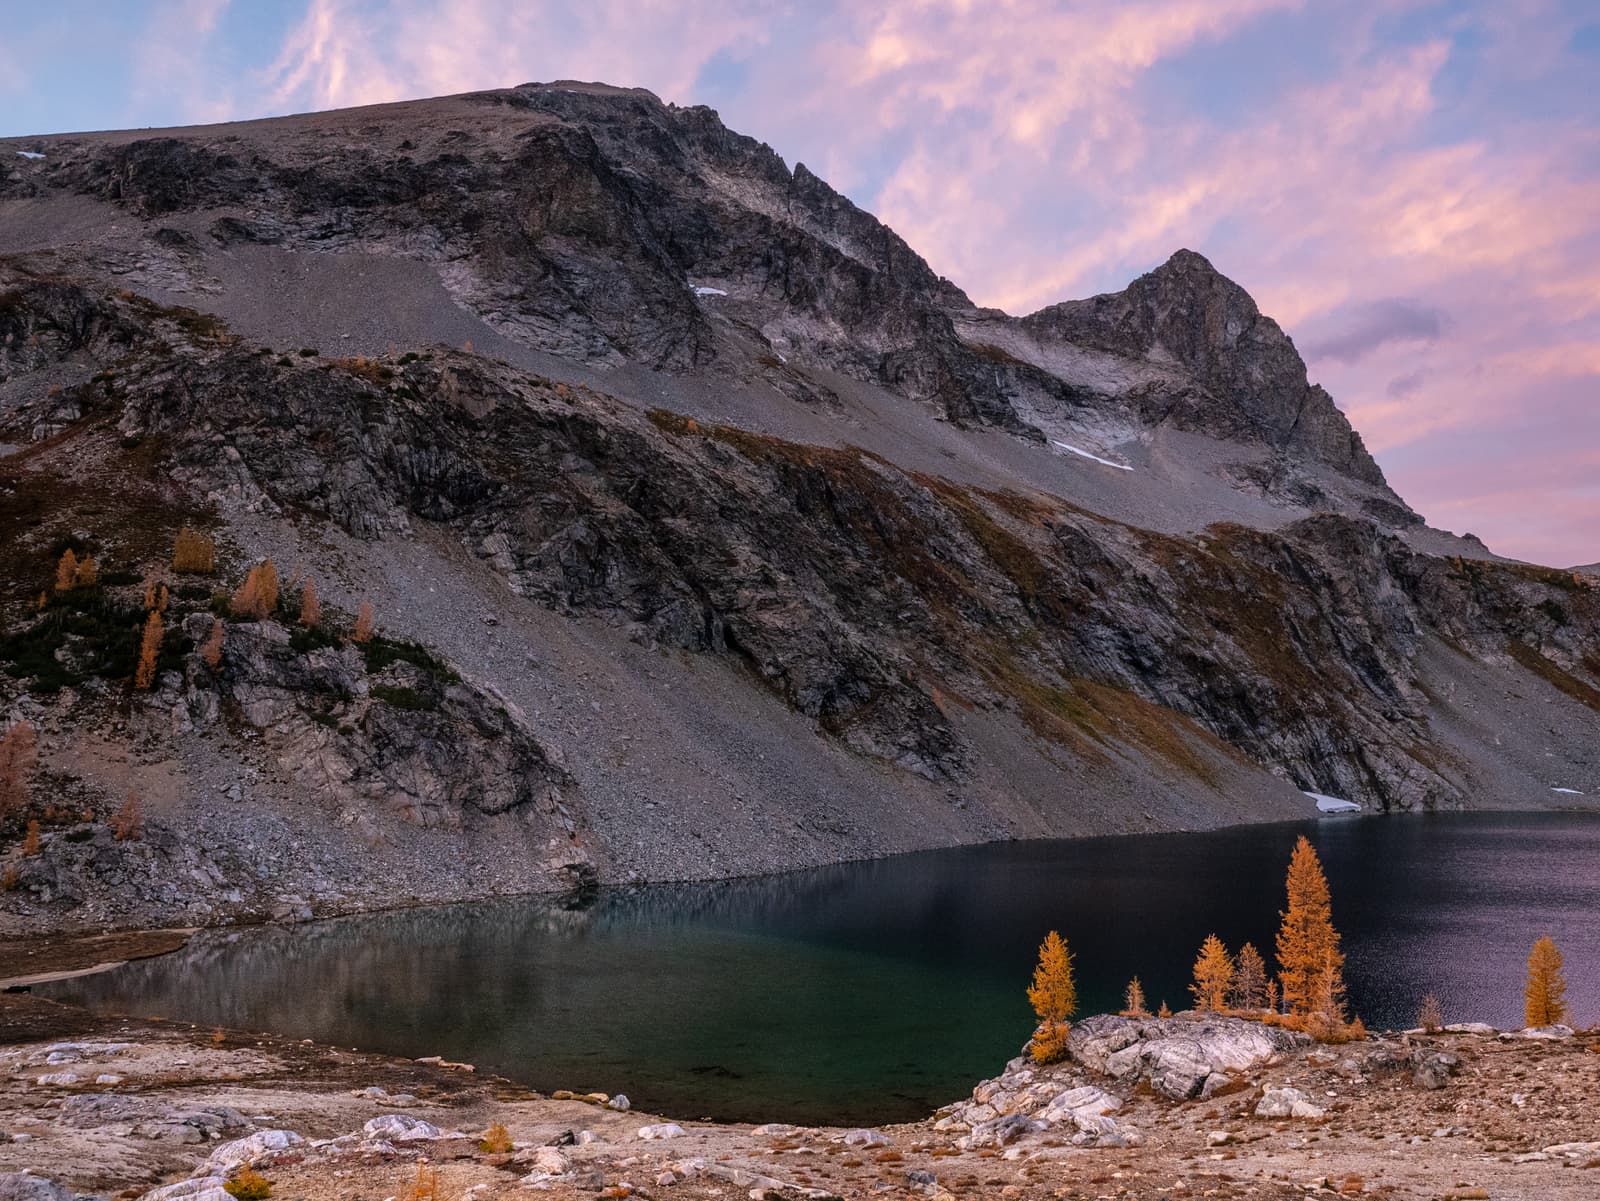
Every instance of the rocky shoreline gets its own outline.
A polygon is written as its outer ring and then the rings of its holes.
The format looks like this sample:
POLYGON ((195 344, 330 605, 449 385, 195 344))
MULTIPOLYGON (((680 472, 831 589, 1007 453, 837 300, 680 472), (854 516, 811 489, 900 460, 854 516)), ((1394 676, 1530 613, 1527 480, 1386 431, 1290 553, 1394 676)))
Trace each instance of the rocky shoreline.
POLYGON ((238 1031, 200 1029, 176 1023, 106 1019, 19 992, 0 997, 0 1196, 7 1201, 73 1201, 86 1196, 224 1201, 228 1175, 250 1165, 273 1181, 274 1197, 380 1200, 413 1195, 418 1179, 435 1183, 438 1197, 741 1197, 817 1201, 832 1197, 930 1198, 1255 1197, 1579 1198, 1592 1196, 1589 1167, 1600 1166, 1589 1103, 1600 1078, 1592 1036, 1565 1028, 1504 1032, 1477 1025, 1387 1034, 1333 1048, 1241 1019, 1182 1013, 1170 1019, 1087 1018, 1075 1025, 1067 1062, 1042 1068, 1020 1058, 961 1100, 916 1123, 859 1129, 694 1122, 636 1112, 625 1096, 543 1094, 435 1057, 410 1061, 238 1031), (509 1134, 510 1148, 479 1145, 497 1123, 509 1134))

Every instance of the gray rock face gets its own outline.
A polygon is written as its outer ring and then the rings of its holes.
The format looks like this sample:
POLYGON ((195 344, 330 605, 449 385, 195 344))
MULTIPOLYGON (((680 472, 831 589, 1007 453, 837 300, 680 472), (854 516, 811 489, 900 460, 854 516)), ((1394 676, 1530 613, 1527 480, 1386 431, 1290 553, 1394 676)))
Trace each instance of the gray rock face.
POLYGON ((1021 324, 1043 343, 1062 342, 1095 348, 1121 356, 1180 365, 1190 378, 1177 386, 1165 384, 1151 388, 1139 398, 1147 417, 1233 440, 1255 440, 1327 464, 1356 479, 1382 486, 1384 477, 1360 438, 1323 388, 1308 383, 1305 364, 1277 323, 1262 314, 1245 290, 1219 273, 1202 255, 1181 249, 1159 268, 1137 279, 1124 291, 1050 306, 1023 319, 1021 324))
POLYGON ((1160 1094, 1176 1099, 1203 1098, 1241 1074, 1274 1061, 1284 1053, 1312 1041, 1305 1035, 1241 1019, 1219 1017, 1134 1019, 1110 1015, 1096 1015, 1074 1025, 1068 1039, 1069 1059, 1101 1074, 1124 1082, 1145 1081, 1160 1094))
MULTIPOLYGON (((959 781, 971 768, 970 751, 927 685, 1021 716, 1035 734, 1088 754, 1107 737, 1129 740, 1203 782, 1222 741, 1306 787, 1389 809, 1460 805, 1470 790, 1436 738, 1415 661, 1431 640, 1529 667, 1586 704, 1600 693, 1582 680, 1600 649, 1600 593, 1566 573, 1421 555, 1365 518, 1325 513, 1267 532, 1220 525, 1195 542, 1120 525, 1063 504, 963 486, 854 450, 806 446, 729 427, 704 427, 457 352, 383 366, 277 360, 111 295, 94 298, 17 277, 11 313, 22 333, 47 325, 143 329, 141 347, 73 403, 120 410, 123 436, 157 440, 177 482, 265 514, 305 511, 365 538, 393 537, 421 520, 447 528, 517 593, 558 611, 598 614, 652 644, 727 657, 846 745, 930 780, 959 781)), ((329 649, 297 652, 245 631, 229 654, 224 698, 261 729, 294 712, 287 754, 309 775, 383 797, 423 823, 548 803, 560 777, 512 720, 470 693, 398 663, 349 703, 331 699, 355 684, 352 666, 329 649), (376 687, 417 702, 412 708, 373 702, 376 687)), ((193 722, 213 723, 224 697, 192 671, 186 685, 193 722)))

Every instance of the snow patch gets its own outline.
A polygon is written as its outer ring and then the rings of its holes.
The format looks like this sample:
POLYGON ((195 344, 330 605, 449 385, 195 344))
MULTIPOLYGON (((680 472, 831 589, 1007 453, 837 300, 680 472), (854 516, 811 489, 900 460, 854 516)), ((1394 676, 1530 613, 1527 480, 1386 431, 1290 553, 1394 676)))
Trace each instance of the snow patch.
POLYGON ((1314 800, 1319 811, 1326 813, 1355 812, 1360 812, 1362 806, 1349 800, 1315 792, 1307 791, 1303 794, 1314 800))
POLYGON ((1565 787, 1552 787, 1551 790, 1553 792, 1571 795, 1587 795, 1581 791, 1565 787))
POLYGON ((718 288, 703 286, 695 286, 693 289, 697 297, 716 296, 728 296, 728 291, 718 288))
POLYGON ((31 160, 39 160, 46 157, 43 153, 27 151, 16 151, 18 156, 31 160))
POLYGON ((1076 455, 1113 468, 1126 471, 1133 471, 1132 466, 1115 462, 1092 453, 1088 451, 1064 442, 1052 439, 1052 445, 1076 455))

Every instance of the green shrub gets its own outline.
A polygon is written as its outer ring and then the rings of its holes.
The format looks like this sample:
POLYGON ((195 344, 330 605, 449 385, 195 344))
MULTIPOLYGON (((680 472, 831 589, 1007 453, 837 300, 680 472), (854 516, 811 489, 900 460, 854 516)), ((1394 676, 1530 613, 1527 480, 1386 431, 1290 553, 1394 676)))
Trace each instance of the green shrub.
POLYGON ((393 686, 379 685, 371 688, 371 694, 374 699, 398 709, 415 711, 436 709, 436 703, 432 698, 414 689, 393 686))
POLYGON ((449 682, 460 680, 458 674, 426 648, 419 644, 408 640, 390 638, 376 634, 361 647, 368 672, 377 672, 396 662, 407 662, 424 670, 439 679, 449 682))

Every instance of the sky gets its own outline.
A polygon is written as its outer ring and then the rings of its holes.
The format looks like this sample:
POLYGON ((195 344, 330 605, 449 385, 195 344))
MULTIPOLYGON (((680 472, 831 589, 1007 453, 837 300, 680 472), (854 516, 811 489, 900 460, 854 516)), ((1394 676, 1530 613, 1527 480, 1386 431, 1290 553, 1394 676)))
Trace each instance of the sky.
POLYGON ((222 121, 567 78, 647 87, 669 102, 712 105, 732 128, 764 140, 878 215, 977 301, 1020 314, 1059 300, 1118 289, 1183 246, 1202 252, 1284 326, 1401 493, 1436 526, 1480 535, 1499 552, 1562 566, 1600 561, 1600 7, 1594 0, 924 0, 697 0, 280 0, 0 0, 0 135, 222 121))

